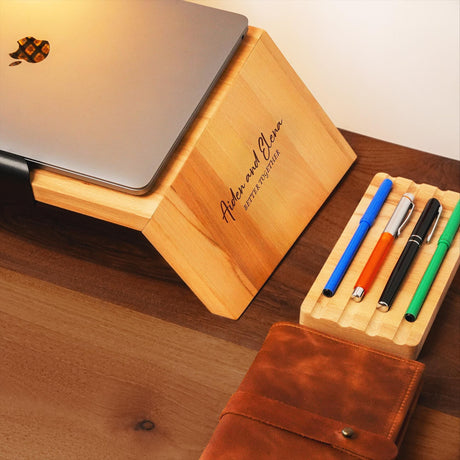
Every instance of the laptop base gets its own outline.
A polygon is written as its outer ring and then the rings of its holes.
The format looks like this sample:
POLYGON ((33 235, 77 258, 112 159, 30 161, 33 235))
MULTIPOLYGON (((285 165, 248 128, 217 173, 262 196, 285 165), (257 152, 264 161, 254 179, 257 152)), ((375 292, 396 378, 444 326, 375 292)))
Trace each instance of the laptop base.
POLYGON ((143 196, 133 196, 43 170, 36 170, 31 173, 31 182, 36 200, 108 221, 141 231, 209 310, 215 314, 234 319, 241 315, 357 157, 264 30, 250 27, 248 34, 150 193, 143 196))
POLYGON ((19 205, 30 205, 35 202, 30 180, 30 176, 29 167, 27 163, 24 159, 14 156, 6 152, 0 151, 0 204, 19 205))

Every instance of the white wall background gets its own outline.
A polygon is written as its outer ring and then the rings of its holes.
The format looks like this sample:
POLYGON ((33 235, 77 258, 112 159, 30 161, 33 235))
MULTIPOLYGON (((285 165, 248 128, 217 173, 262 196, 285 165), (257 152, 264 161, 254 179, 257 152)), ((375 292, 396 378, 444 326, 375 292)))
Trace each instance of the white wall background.
POLYGON ((270 35, 336 125, 341 128, 447 157, 460 159, 459 129, 460 124, 459 37, 460 0, 191 0, 197 3, 237 12, 247 16, 251 25, 265 29, 270 35))

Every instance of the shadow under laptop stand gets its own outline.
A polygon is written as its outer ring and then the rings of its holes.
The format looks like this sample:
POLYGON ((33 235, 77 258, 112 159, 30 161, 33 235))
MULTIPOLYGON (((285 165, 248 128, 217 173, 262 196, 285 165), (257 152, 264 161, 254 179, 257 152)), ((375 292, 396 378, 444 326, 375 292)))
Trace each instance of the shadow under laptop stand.
POLYGON ((31 186, 36 200, 141 231, 212 313, 235 319, 240 316, 355 159, 353 152, 267 34, 262 29, 250 28, 243 43, 151 192, 144 196, 133 196, 43 170, 36 170, 31 173, 31 186))

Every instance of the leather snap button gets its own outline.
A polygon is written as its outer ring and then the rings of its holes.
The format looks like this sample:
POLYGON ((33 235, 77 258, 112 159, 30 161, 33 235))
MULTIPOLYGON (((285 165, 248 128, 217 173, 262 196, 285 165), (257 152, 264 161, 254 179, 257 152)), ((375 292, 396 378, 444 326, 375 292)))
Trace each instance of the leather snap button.
POLYGON ((347 438, 351 438, 353 437, 355 433, 353 429, 350 427, 344 427, 341 432, 343 436, 347 438))

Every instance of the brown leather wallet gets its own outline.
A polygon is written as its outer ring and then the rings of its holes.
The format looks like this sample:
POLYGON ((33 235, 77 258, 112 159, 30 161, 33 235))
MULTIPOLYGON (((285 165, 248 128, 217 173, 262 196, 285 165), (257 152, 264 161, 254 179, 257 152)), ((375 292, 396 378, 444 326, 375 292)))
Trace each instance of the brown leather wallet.
POLYGON ((202 460, 232 459, 236 460, 281 459, 392 459, 396 457, 407 423, 419 395, 424 364, 401 358, 333 337, 297 324, 278 323, 273 325, 262 347, 237 391, 231 398, 222 413, 216 429, 202 456, 202 460))

